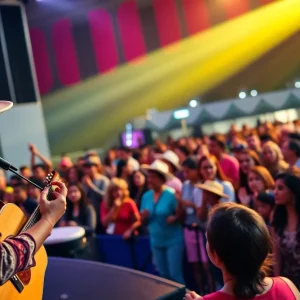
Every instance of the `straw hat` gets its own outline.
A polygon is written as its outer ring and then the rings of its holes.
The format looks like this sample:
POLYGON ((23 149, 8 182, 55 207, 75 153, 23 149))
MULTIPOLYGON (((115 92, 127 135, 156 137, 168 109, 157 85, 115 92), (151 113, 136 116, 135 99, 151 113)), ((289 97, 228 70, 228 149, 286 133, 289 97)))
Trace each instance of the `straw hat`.
POLYGON ((218 195, 223 198, 229 198, 229 196, 223 193, 223 189, 224 191, 223 185, 215 181, 207 180, 206 180, 204 184, 196 184, 195 186, 203 190, 205 190, 214 194, 218 195))
POLYGON ((170 150, 168 150, 162 154, 158 154, 154 157, 157 159, 164 160, 170 162, 177 170, 181 169, 181 166, 179 162, 179 158, 176 153, 170 150))
POLYGON ((13 102, 8 101, 4 101, 0 100, 0 113, 4 112, 4 111, 8 110, 13 106, 13 102))
POLYGON ((97 166, 101 164, 101 161, 99 157, 97 156, 89 156, 87 157, 86 157, 84 161, 84 165, 89 166, 93 165, 97 166))
POLYGON ((160 160, 156 160, 150 165, 141 165, 140 169, 146 171, 144 172, 153 171, 159 173, 165 177, 167 181, 173 177, 172 174, 169 173, 169 168, 167 164, 160 160))

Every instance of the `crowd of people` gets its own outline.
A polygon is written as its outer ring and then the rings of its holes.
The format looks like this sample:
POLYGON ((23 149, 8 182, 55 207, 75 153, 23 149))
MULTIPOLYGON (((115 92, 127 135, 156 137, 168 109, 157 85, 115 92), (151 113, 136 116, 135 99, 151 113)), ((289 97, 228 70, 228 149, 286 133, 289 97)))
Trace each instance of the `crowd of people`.
MULTIPOLYGON (((42 155, 34 145, 30 145, 31 165, 20 167, 21 174, 42 186, 47 173, 55 167, 68 188, 66 212, 56 226, 83 226, 87 231, 103 234, 121 235, 125 240, 137 234, 149 234, 154 262, 161 276, 181 283, 185 282, 183 274, 183 262, 185 257, 191 265, 198 292, 202 293, 213 292, 223 284, 223 278, 212 262, 206 246, 206 233, 210 213, 218 203, 236 202, 259 214, 263 219, 274 239, 273 243, 268 249, 273 255, 272 274, 287 277, 300 289, 300 125, 297 121, 289 124, 271 123, 267 122, 251 129, 245 125, 240 131, 233 125, 227 134, 216 134, 200 137, 184 137, 174 141, 171 137, 164 143, 158 139, 154 145, 141 145, 136 149, 131 149, 125 146, 110 149, 102 161, 95 151, 89 151, 73 162, 67 155, 63 155, 58 166, 53 166, 51 162, 42 155)), ((34 210, 40 198, 40 190, 15 176, 6 181, 5 173, 1 173, 0 180, 1 197, 5 203, 14 202, 29 216, 34 210)), ((222 226, 230 236, 227 226, 226 221, 222 226)))

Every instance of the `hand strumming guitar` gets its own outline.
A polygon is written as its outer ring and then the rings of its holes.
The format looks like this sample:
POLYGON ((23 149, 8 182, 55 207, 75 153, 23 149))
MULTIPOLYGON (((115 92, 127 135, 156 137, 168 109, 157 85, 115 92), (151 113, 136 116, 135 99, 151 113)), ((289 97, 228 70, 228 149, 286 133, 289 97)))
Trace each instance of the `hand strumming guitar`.
POLYGON ((54 226, 64 213, 66 208, 66 202, 67 188, 63 183, 57 182, 50 183, 58 187, 56 191, 52 193, 54 200, 50 201, 47 200, 47 196, 50 188, 45 188, 42 192, 40 198, 40 205, 41 219, 29 229, 23 233, 14 237, 10 237, 4 240, 0 245, 0 286, 8 280, 15 274, 35 265, 34 255, 38 249, 42 246, 44 242, 50 234, 54 226))
POLYGON ((53 200, 49 201, 47 198, 49 191, 49 187, 46 187, 42 192, 40 198, 40 208, 41 218, 38 222, 25 232, 25 233, 29 235, 34 239, 36 246, 36 251, 42 246, 44 242, 51 233, 54 226, 60 219, 64 213, 66 209, 66 201, 67 189, 64 183, 60 182, 52 182, 51 185, 56 187, 56 190, 52 192, 53 200))

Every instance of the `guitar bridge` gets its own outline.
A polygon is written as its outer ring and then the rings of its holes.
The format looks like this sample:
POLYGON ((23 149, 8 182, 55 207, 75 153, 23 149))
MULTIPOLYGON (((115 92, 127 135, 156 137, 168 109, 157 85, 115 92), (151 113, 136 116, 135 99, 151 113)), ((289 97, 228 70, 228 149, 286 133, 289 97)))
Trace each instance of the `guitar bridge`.
POLYGON ((24 287, 22 283, 16 275, 14 276, 10 279, 10 280, 19 293, 21 293, 23 291, 24 287))

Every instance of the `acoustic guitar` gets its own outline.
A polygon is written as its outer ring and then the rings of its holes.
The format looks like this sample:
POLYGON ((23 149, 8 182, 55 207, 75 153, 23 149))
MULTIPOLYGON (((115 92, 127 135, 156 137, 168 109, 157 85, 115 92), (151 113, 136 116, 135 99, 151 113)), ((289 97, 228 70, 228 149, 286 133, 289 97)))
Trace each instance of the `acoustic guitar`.
MULTIPOLYGON (((46 252, 43 246, 34 254, 36 265, 29 269, 18 273, 5 283, 4 285, 0 286, 0 299, 7 300, 41 300, 43 295, 44 277, 48 261, 46 252)), ((39 221, 41 217, 39 206, 36 209, 28 219, 27 218, 19 207, 10 203, 5 205, 0 200, 0 240, 2 241, 9 236, 14 236, 26 231, 39 221)), ((59 175, 55 170, 46 176, 45 184, 49 186, 52 181, 59 181, 60 179, 59 175)), ((51 186, 47 198, 48 200, 52 200, 51 195, 55 188, 51 186)))

